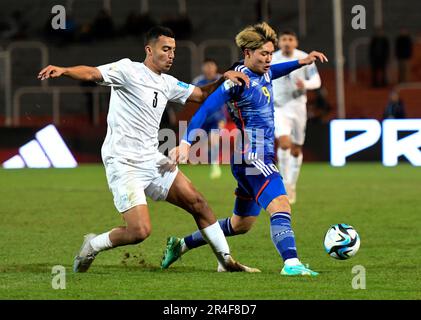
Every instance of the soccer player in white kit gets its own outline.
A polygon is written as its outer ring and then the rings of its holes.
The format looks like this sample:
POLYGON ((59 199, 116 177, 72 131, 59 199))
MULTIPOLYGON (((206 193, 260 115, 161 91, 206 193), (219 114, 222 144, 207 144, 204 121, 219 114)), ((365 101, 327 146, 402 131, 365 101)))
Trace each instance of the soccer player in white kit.
MULTIPOLYGON (((303 159, 302 149, 305 139, 305 134, 307 118, 306 104, 307 100, 306 91, 309 90, 320 88, 321 84, 321 80, 315 62, 292 72, 288 75, 273 81, 275 133, 277 149, 278 166, 284 181, 286 187, 289 200, 291 204, 296 202, 296 186, 303 159)), ((298 45, 298 38, 294 31, 286 30, 280 34, 278 41, 278 46, 280 49, 273 54, 272 64, 305 58, 309 54, 297 49, 298 45)))
MULTIPOLYGON (((99 252, 120 246, 140 243, 151 234, 151 225, 146 196, 156 200, 165 200, 188 211, 192 215, 215 254, 219 262, 229 271, 257 272, 258 270, 241 265, 231 257, 228 244, 217 220, 204 198, 178 169, 175 163, 158 151, 158 133, 161 117, 168 101, 184 104, 187 100, 199 102, 205 101, 207 94, 198 87, 182 82, 165 73, 171 68, 174 59, 176 46, 174 35, 170 29, 162 27, 154 27, 145 35, 145 45, 146 57, 143 63, 136 62, 126 59, 97 67, 81 66, 66 68, 54 66, 48 66, 39 73, 38 78, 43 79, 64 76, 79 80, 92 81, 111 87, 111 95, 107 120, 107 133, 101 152, 109 187, 113 195, 115 206, 127 224, 98 235, 94 234, 86 235, 81 248, 74 261, 73 270, 77 272, 86 272, 99 252)), ((223 76, 239 84, 238 78, 248 81, 247 77, 239 73, 230 71, 223 76)))

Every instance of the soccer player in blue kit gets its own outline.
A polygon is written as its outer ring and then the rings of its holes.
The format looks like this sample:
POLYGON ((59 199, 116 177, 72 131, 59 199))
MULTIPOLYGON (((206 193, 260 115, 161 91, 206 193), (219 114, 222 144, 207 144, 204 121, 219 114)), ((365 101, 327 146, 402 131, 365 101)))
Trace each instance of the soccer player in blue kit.
MULTIPOLYGON (((315 276, 319 274, 311 270, 298 259, 294 233, 291 227, 291 210, 282 179, 274 161, 274 110, 272 88, 272 80, 284 76, 293 71, 318 59, 322 62, 328 61, 324 54, 314 51, 302 59, 271 65, 272 55, 274 51, 277 38, 275 32, 266 22, 245 28, 236 37, 236 43, 244 54, 244 64, 239 64, 234 68, 250 77, 250 87, 238 86, 226 80, 202 105, 193 117, 179 146, 172 150, 171 155, 176 162, 186 162, 189 156, 190 147, 207 116, 226 102, 232 118, 242 134, 236 142, 236 147, 231 159, 231 171, 238 183, 233 213, 232 217, 218 220, 220 225, 226 236, 242 234, 250 230, 262 208, 270 214, 270 227, 272 240, 284 263, 281 274, 286 276, 303 275, 315 276)), ((169 236, 161 265, 163 269, 167 268, 183 254, 189 250, 207 244, 198 231, 182 239, 169 236)), ((219 263, 217 271, 226 271, 219 263)))

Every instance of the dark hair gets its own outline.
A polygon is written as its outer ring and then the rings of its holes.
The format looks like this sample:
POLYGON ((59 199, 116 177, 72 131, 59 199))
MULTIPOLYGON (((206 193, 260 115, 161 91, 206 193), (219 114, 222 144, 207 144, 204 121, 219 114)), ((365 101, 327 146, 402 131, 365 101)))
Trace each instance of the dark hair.
POLYGON ((217 64, 216 60, 215 60, 211 58, 206 58, 203 60, 203 64, 208 63, 214 63, 216 66, 217 64))
POLYGON ((166 27, 160 26, 154 26, 146 32, 144 40, 144 44, 146 45, 156 41, 161 35, 166 37, 175 38, 175 36, 172 30, 166 27))
POLYGON ((284 35, 289 35, 294 37, 298 39, 298 37, 296 33, 293 30, 289 29, 285 29, 287 30, 283 30, 279 35, 279 37, 282 37, 284 35))

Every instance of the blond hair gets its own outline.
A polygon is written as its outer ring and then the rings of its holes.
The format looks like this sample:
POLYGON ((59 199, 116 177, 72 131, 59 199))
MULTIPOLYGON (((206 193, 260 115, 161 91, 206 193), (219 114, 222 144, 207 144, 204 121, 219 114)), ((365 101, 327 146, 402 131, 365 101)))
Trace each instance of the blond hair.
POLYGON ((261 22, 263 23, 256 24, 252 26, 248 26, 236 35, 235 40, 238 47, 243 51, 246 49, 254 50, 258 49, 268 42, 272 42, 276 47, 277 37, 276 33, 270 25, 265 22, 261 22))

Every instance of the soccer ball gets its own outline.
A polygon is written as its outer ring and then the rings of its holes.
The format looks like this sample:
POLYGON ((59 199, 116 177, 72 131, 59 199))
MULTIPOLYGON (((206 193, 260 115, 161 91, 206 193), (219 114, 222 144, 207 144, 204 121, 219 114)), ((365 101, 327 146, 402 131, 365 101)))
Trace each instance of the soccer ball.
POLYGON ((338 224, 332 225, 326 233, 324 240, 324 247, 327 253, 332 257, 336 259, 343 260, 348 259, 355 255, 358 251, 360 246, 360 238, 356 230, 352 226, 342 223, 338 224))

